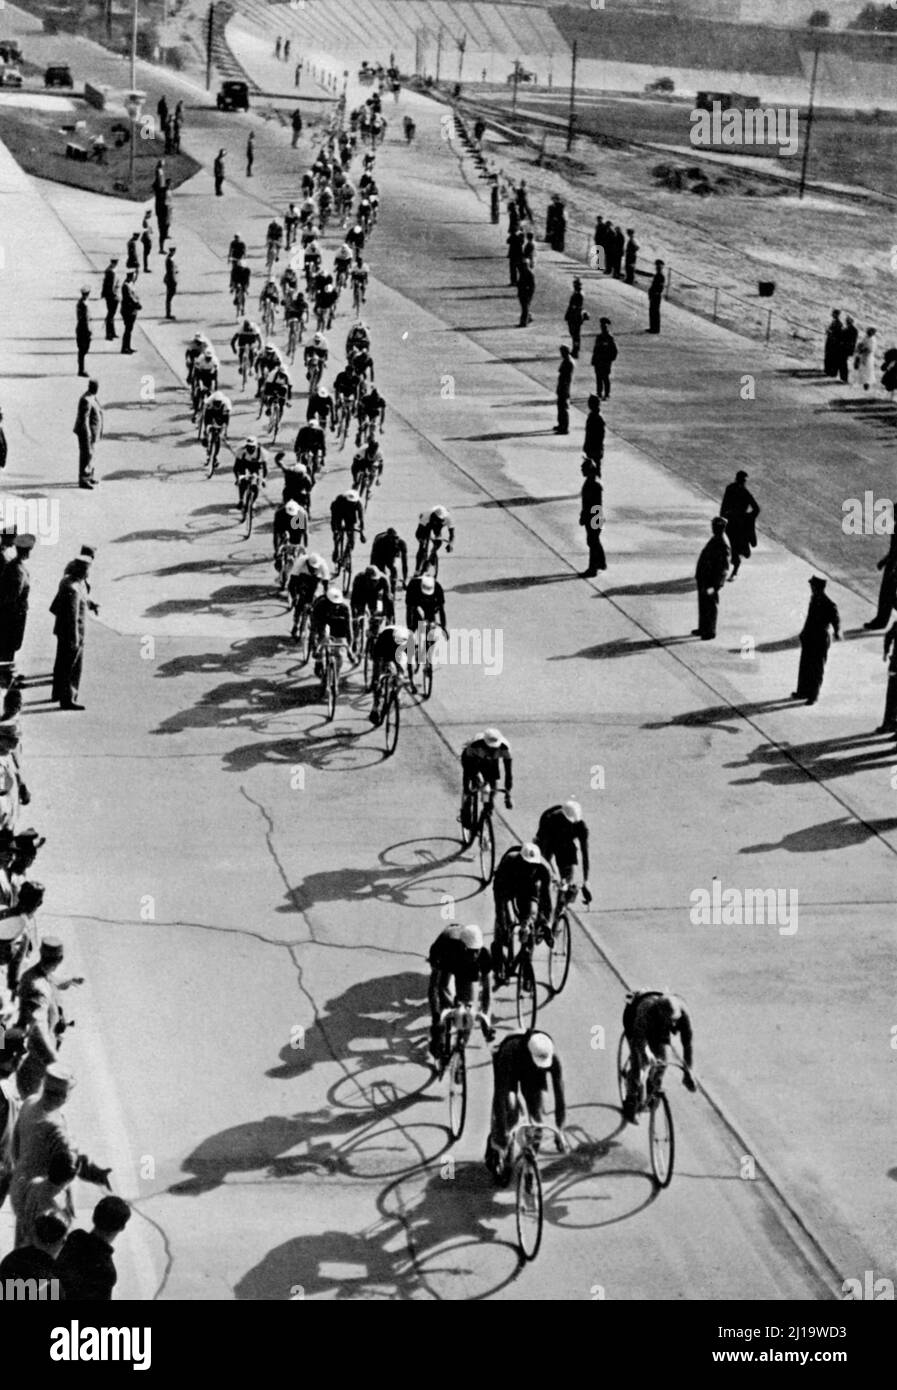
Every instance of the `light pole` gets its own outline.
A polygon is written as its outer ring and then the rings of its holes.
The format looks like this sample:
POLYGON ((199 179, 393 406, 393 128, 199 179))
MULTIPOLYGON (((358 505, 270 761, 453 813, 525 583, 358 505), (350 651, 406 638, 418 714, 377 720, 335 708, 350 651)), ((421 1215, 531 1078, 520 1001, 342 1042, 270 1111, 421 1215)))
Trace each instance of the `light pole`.
POLYGON ((130 121, 129 188, 132 198, 134 194, 137 128, 142 112, 143 104, 147 94, 143 92, 132 90, 128 95, 125 105, 130 121))
POLYGON ((140 0, 134 0, 132 20, 131 51, 131 68, 130 81, 132 94, 136 89, 136 68, 137 46, 138 6, 140 0))

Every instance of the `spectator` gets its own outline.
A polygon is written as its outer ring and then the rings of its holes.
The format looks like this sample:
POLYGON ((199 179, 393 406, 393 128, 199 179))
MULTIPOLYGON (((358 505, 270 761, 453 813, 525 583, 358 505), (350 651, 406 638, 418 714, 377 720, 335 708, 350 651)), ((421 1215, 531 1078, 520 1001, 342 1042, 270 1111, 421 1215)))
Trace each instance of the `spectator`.
POLYGON ((595 340, 591 360, 595 375, 596 393, 600 399, 608 399, 610 394, 610 377, 613 364, 618 355, 616 343, 610 332, 611 322, 608 318, 601 318, 599 322, 600 330, 595 340))
POLYGON ((140 239, 141 243, 143 258, 143 272, 150 273, 149 257, 153 249, 153 245, 151 227, 151 213, 147 212, 144 216, 140 239))
POLYGON ((126 272, 133 272, 135 283, 139 275, 140 264, 139 245, 139 241, 140 235, 139 231, 135 231, 128 240, 126 251, 126 272))
POLYGON ((575 366, 570 349, 564 343, 560 348, 561 361, 556 385, 557 421, 554 432, 563 435, 569 434, 569 406, 571 387, 575 366))
POLYGON ((168 104, 164 93, 160 98, 157 104, 157 114, 159 125, 164 128, 165 123, 168 117, 168 104))
POLYGON ((633 286, 635 277, 639 247, 635 239, 633 229, 627 229, 624 257, 625 267, 625 283, 633 286))
POLYGON ((172 303, 178 287, 178 268, 174 258, 177 247, 171 246, 167 252, 164 269, 164 281, 166 302, 165 307, 165 317, 169 320, 174 318, 172 311, 172 303))
POLYGON ((17 1245, 27 1246, 33 1242, 37 1224, 42 1218, 49 1214, 61 1220, 65 1231, 70 1225, 75 1214, 70 1187, 76 1176, 76 1164, 71 1154, 63 1150, 53 1154, 49 1161, 47 1174, 31 1178, 19 1197, 17 1211, 17 1245))
POLYGON ((897 733, 897 622, 891 626, 884 639, 883 660, 888 664, 888 675, 884 714, 877 732, 897 733))
POLYGON ((19 1011, 18 1026, 24 1031, 26 1041, 25 1054, 17 1073, 18 1090, 23 1097, 33 1095, 41 1088, 47 1069, 58 1061, 58 1050, 66 1026, 60 996, 60 988, 55 976, 65 957, 62 943, 57 937, 47 936, 41 941, 38 961, 23 973, 19 986, 19 1011))
POLYGON ((88 601, 86 584, 89 565, 79 558, 68 565, 50 609, 54 616, 54 632, 57 642, 51 698, 59 703, 62 709, 78 711, 86 708, 77 702, 82 675, 88 601))
POLYGON ((605 433, 605 422, 601 415, 601 405, 600 398, 596 395, 590 395, 588 399, 588 410, 583 445, 583 453, 586 459, 594 463, 600 475, 603 456, 605 433))
POLYGON ((123 326, 122 345, 121 350, 122 354, 133 354, 134 350, 132 346, 132 334, 142 304, 136 292, 137 271, 129 270, 126 275, 125 282, 122 288, 121 314, 123 326))
POLYGON ((532 323, 532 317, 530 309, 535 290, 535 279, 533 271, 529 263, 524 262, 518 267, 517 278, 517 288, 521 311, 519 326, 524 327, 532 323))
POLYGON ((14 675, 16 658, 23 644, 27 622, 31 581, 26 563, 36 542, 35 535, 21 532, 15 539, 15 557, 4 565, 0 577, 0 664, 7 667, 9 676, 14 675))
POLYGON ((603 488, 600 478, 600 467, 587 458, 582 461, 581 470, 584 480, 581 492, 580 525, 585 528, 589 557, 588 569, 582 573, 582 577, 594 577, 607 568, 606 558, 601 539, 601 533, 603 525, 603 488))
MULTIPOLYGON (((0 1031, 0 1206, 1 1208, 9 1192, 13 1172, 12 1151, 12 1137, 20 1107, 20 1101, 13 1077, 24 1051, 25 1039, 23 1031, 16 1028, 0 1031)), ((13 939, 5 929, 8 918, 0 923, 0 945, 5 955, 12 949, 13 939)))
POLYGON ((126 1227, 131 1215, 131 1209, 128 1203, 118 1196, 110 1195, 99 1200, 93 1212, 93 1229, 89 1232, 78 1228, 68 1234, 57 1262, 57 1276, 60 1280, 67 1299, 80 1302, 95 1301, 111 1301, 117 1277, 112 1251, 116 1239, 126 1227))
POLYGON ((559 194, 554 193, 546 215, 546 223, 545 240, 556 252, 564 252, 567 220, 564 202, 559 194))
POLYGON ((848 383, 850 366, 856 349, 858 338, 858 331, 854 319, 847 314, 841 338, 839 360, 839 378, 842 383, 848 383))
POLYGON ((596 215, 595 226, 593 236, 593 261, 595 269, 601 269, 601 252, 606 250, 605 224, 603 217, 596 215))
POLYGON ((9 1280, 34 1280, 37 1284, 36 1298, 42 1300, 62 1300, 66 1296, 59 1277, 57 1261, 66 1238, 68 1223, 56 1213, 49 1212, 37 1217, 34 1223, 29 1241, 10 1252, 0 1263, 0 1285, 7 1289, 9 1280))
POLYGON ((880 584, 876 616, 863 625, 866 630, 885 629, 889 623, 893 609, 897 606, 897 532, 892 532, 888 554, 878 562, 877 567, 882 573, 880 584))
POLYGON ((303 126, 302 116, 298 106, 294 111, 291 118, 292 134, 292 148, 296 148, 302 134, 303 126))
POLYGON ((291 49, 291 41, 288 37, 283 44, 283 61, 289 61, 291 49))
POLYGON ((102 435, 103 425, 103 413, 97 398, 98 384, 97 379, 89 379, 86 391, 79 399, 75 424, 73 430, 78 439, 79 447, 79 486, 83 488, 92 488, 98 484, 93 464, 96 445, 102 435))
POLYGON ((535 266, 536 252, 534 233, 531 231, 525 234, 524 244, 522 253, 524 262, 533 270, 535 266))
POLYGON ((663 273, 665 263, 661 260, 655 260, 655 272, 650 284, 648 292, 649 304, 649 327, 647 331, 652 334, 659 334, 661 322, 661 304, 666 286, 666 279, 663 273))
POLYGON ((524 263, 523 256, 525 241, 524 233, 518 228, 510 232, 507 238, 509 271, 509 282, 512 287, 517 286, 520 267, 524 263))
POLYGON ((727 485, 719 513, 726 519, 726 531, 732 552, 733 562, 729 580, 734 580, 740 567, 742 559, 750 558, 751 550, 757 545, 756 522, 760 509, 756 501, 746 486, 748 474, 742 469, 736 473, 735 481, 727 485))
POLYGON ((832 638, 840 642, 840 619, 838 609, 825 593, 826 582, 824 578, 814 576, 808 581, 812 591, 804 626, 800 635, 801 651, 797 687, 791 695, 791 699, 804 699, 808 705, 816 703, 822 684, 832 638))
POLYGON ((5 469, 8 457, 8 445, 3 422, 3 411, 0 407, 0 470, 5 469))
POLYGON ((82 287, 79 300, 76 307, 76 342, 78 369, 78 376, 87 376, 85 360, 91 345, 92 337, 90 311, 88 304, 90 293, 89 287, 82 287))
POLYGON ((621 227, 617 226, 611 229, 610 240, 610 268, 614 278, 622 278, 622 267, 625 248, 625 236, 621 227))
POLYGON ((865 392, 876 382, 876 344, 875 339, 876 331, 875 327, 868 327, 864 336, 857 344, 854 360, 854 367, 858 375, 858 380, 862 385, 865 392))
POLYGON ((589 315, 584 309, 584 301, 582 291, 582 280, 576 276, 573 281, 573 288, 565 315, 565 321, 572 340, 571 352, 574 359, 578 358, 581 344, 581 333, 583 323, 589 320, 589 315))
POLYGON ((842 339, 845 326, 841 323, 840 310, 834 309, 832 313, 832 317, 825 334, 823 369, 826 375, 833 378, 839 375, 842 356, 842 339))
POLYGON ((225 176, 225 150, 221 148, 214 161, 213 168, 213 172, 215 192, 216 196, 222 196, 225 176))
POLYGON ((251 179, 253 170, 254 158, 254 132, 250 131, 247 138, 246 151, 246 177, 251 179))
POLYGON ((521 181, 515 192, 515 199, 520 220, 532 223, 534 221, 532 211, 528 201, 528 197, 526 179, 521 181))
POLYGON ((118 257, 112 257, 104 273, 101 291, 101 297, 106 305, 105 334, 107 341, 115 340, 117 336, 115 328, 115 317, 120 301, 120 282, 117 272, 119 261, 118 257))
POLYGON ((712 520, 712 535, 700 554, 695 574, 698 598, 699 627, 691 632, 703 640, 710 640, 716 637, 720 589, 726 581, 731 559, 730 549, 725 536, 726 520, 720 516, 712 520))

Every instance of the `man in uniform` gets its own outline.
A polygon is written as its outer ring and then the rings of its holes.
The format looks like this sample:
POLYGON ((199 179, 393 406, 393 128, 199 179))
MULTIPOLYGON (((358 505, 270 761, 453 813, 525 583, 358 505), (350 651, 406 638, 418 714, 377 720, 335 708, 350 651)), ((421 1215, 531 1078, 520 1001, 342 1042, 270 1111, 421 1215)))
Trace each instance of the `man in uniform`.
POLYGON ((225 177, 225 151, 222 147, 215 158, 213 168, 213 172, 215 192, 216 196, 223 196, 223 185, 225 177))
POLYGON ((90 312, 88 304, 90 293, 89 287, 82 287, 79 300, 76 306, 76 345, 79 376, 87 376, 85 365, 85 359, 91 345, 92 337, 90 312))
POLYGON ((649 327, 647 331, 652 334, 660 334, 661 312, 661 303, 666 286, 666 279, 663 273, 665 263, 661 260, 655 260, 655 273, 651 281, 648 292, 649 306, 649 327))
POLYGON ((105 336, 107 341, 112 341, 117 337, 115 326, 115 317, 120 301, 120 282, 117 272, 119 261, 118 257, 112 257, 104 273, 101 291, 101 297, 106 305, 105 328, 105 336))
POLYGON ((88 599, 85 583, 89 567, 82 558, 69 562, 50 609, 54 616, 54 632, 57 642, 56 657, 53 670, 52 699, 58 702, 63 709, 75 711, 84 710, 84 705, 77 702, 82 673, 88 599))
POLYGON ((807 704, 816 704, 823 680, 824 673, 833 634, 835 641, 840 641, 840 616, 836 605, 825 593, 826 579, 814 575, 808 581, 812 591, 804 626, 800 635, 801 651, 797 687, 790 698, 805 699, 807 704))
POLYGON ((596 395, 590 395, 588 399, 588 410, 583 443, 583 453, 586 459, 594 463, 597 471, 600 475, 603 456, 606 425, 601 413, 601 405, 600 398, 596 395))
POLYGON ((178 268, 174 258, 176 250, 176 246, 171 246, 166 255, 163 274, 165 293, 165 318, 170 320, 174 318, 172 311, 172 303, 178 287, 178 268))
POLYGON ((0 674, 4 679, 1 683, 7 683, 6 676, 13 677, 16 657, 23 644, 28 613, 30 586, 30 578, 26 563, 37 540, 32 534, 24 533, 15 538, 15 557, 0 570, 0 666, 5 668, 0 674))
POLYGON ((611 321, 607 318, 600 318, 600 330, 595 340, 591 360, 595 375, 596 393, 599 399, 607 399, 610 395, 610 378, 612 366, 618 355, 616 343, 610 332, 611 321))
POLYGON ((85 392, 79 399, 75 424, 73 430, 78 439, 79 449, 79 486, 83 488, 93 488, 97 483, 93 462, 96 443, 102 435, 103 425, 103 413, 97 398, 98 384, 97 379, 90 379, 85 392))
POLYGON ((572 358, 578 358, 581 344, 581 336, 582 326, 589 318, 589 314, 585 311, 581 279, 577 277, 573 281, 573 289, 570 297, 565 315, 565 321, 572 340, 572 358))
POLYGON ((556 388, 557 422, 553 432, 563 435, 569 434, 569 407, 572 383, 575 367, 571 350, 566 344, 561 344, 560 349, 561 361, 559 367, 556 388))
POLYGON ((589 565, 582 577, 594 577, 607 568, 606 558, 601 539, 601 532, 603 524, 603 487, 601 481, 599 468, 592 460, 585 458, 581 466, 581 471, 584 479, 581 491, 580 525, 585 529, 589 558, 589 565))
POLYGON ((698 597, 698 628, 692 631, 692 635, 698 636, 703 640, 710 640, 716 637, 719 602, 719 591, 725 582, 730 567, 731 551, 725 536, 726 520, 722 517, 715 517, 712 522, 712 536, 700 553, 696 569, 696 581, 698 597))

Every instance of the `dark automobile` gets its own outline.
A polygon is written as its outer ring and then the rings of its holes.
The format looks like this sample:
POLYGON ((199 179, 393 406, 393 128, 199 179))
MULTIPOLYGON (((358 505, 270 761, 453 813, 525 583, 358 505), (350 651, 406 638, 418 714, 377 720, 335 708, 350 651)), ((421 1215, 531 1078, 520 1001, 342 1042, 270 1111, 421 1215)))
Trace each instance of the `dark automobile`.
POLYGON ((68 64, 55 64, 47 67, 44 78, 45 87, 73 87, 73 80, 71 70, 68 64))
POLYGON ((240 80, 226 80, 222 84, 216 100, 218 109, 224 111, 233 111, 237 110, 248 111, 249 107, 249 88, 247 82, 240 80))

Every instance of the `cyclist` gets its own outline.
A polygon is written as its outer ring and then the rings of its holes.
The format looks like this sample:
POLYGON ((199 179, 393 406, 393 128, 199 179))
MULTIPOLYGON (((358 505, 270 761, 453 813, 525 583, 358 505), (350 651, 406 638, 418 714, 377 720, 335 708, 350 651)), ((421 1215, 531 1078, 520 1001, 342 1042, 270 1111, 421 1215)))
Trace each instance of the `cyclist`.
POLYGON ((238 301, 238 295, 241 294, 244 308, 248 299, 251 280, 251 268, 245 261, 241 260, 234 263, 231 268, 231 290, 236 305, 238 301))
POLYGON ((691 1022, 682 1000, 668 990, 637 992, 628 1000, 623 1012, 623 1027, 630 1049, 631 1059, 626 1100, 622 1109, 627 1123, 638 1124, 638 1111, 645 1103, 645 1084, 652 1060, 658 1062, 657 1083, 661 1083, 669 1060, 668 1052, 673 1036, 681 1037, 684 1064, 683 1083, 692 1094, 697 1088, 692 1073, 693 1058, 691 1022))
POLYGON ((192 381, 193 399, 193 417, 195 421, 201 414, 206 400, 218 387, 219 362, 213 351, 209 349, 194 360, 192 381))
POLYGON ((356 308, 365 303, 369 278, 369 267, 367 263, 359 258, 353 266, 350 273, 353 295, 353 303, 356 308))
POLYGON ((334 200, 332 189, 328 183, 324 183, 320 190, 318 199, 319 215, 322 228, 326 228, 328 222, 333 212, 334 200))
MULTIPOLYGON (((313 224, 317 211, 317 204, 312 194, 313 186, 313 182, 310 178, 307 186, 309 190, 301 205, 299 214, 300 218, 300 227, 306 228, 313 224)), ((306 189, 306 178, 303 178, 303 193, 306 189)))
POLYGON ((270 309, 270 323, 274 323, 276 315, 281 303, 281 293, 274 275, 269 275, 261 291, 259 299, 259 312, 263 322, 266 322, 266 311, 270 309))
POLYGON ((351 592, 351 606, 353 619, 358 626, 366 611, 372 617, 382 613, 391 625, 394 621, 394 606, 390 590, 388 576, 371 564, 356 575, 353 581, 351 592))
POLYGON ((372 208, 370 200, 366 194, 363 192, 360 198, 356 215, 357 220, 366 234, 370 233, 372 222, 372 208))
POLYGON ((478 1022, 488 1043, 496 1036, 489 1017, 491 997, 490 971, 491 967, 489 952, 485 949, 481 929, 475 924, 463 926, 452 923, 443 929, 430 948, 428 962, 431 971, 428 989, 428 1001, 431 1013, 430 1053, 437 1065, 445 1065, 449 1030, 440 1020, 441 1012, 457 1004, 479 1004, 478 1022))
POLYGON ((273 341, 268 341, 256 359, 255 366, 258 385, 256 395, 261 396, 264 384, 269 375, 272 375, 285 366, 281 352, 273 341))
POLYGON ((588 885, 589 865, 588 829, 584 821, 581 805, 571 798, 562 804, 548 808, 540 818, 534 840, 549 865, 552 861, 562 882, 571 882, 578 858, 581 854, 583 879, 582 890, 583 899, 587 906, 593 899, 588 885))
POLYGON ((312 610, 311 627, 312 649, 315 659, 315 674, 324 680, 324 664, 321 649, 323 643, 328 640, 337 644, 336 659, 336 679, 339 683, 344 652, 352 647, 354 639, 352 617, 348 602, 338 584, 330 584, 323 595, 315 601, 312 610))
POLYGON ((464 829, 469 832, 473 827, 474 801, 475 792, 486 786, 497 789, 502 769, 504 770, 504 796, 506 809, 512 809, 511 793, 513 786, 513 771, 511 748, 497 728, 488 728, 463 747, 461 755, 462 781, 462 804, 459 818, 464 829))
POLYGON ((308 514, 305 508, 293 499, 284 500, 276 509, 273 518, 272 538, 275 561, 282 546, 286 544, 307 547, 308 514))
POLYGON ((260 486, 264 486, 267 476, 267 461, 263 450, 254 436, 250 436, 235 457, 233 468, 235 481, 238 491, 238 507, 244 511, 247 490, 250 480, 257 479, 260 486))
POLYGON ((360 490, 363 477, 370 473, 372 479, 372 485, 380 486, 384 462, 376 440, 371 440, 365 448, 355 454, 351 467, 351 474, 354 487, 360 490))
POLYGON ((538 846, 533 842, 520 846, 513 846, 505 852, 498 864, 493 884, 495 915, 495 931, 492 946, 492 962, 497 987, 506 982, 510 970, 512 943, 512 919, 509 909, 513 907, 517 922, 534 930, 549 922, 551 910, 550 887, 553 873, 542 857, 538 846))
POLYGON ((279 260, 283 239, 283 228, 279 220, 273 219, 268 226, 266 240, 266 246, 269 265, 275 261, 279 260))
POLYGON ((227 262, 231 267, 231 278, 230 287, 232 291, 235 287, 233 276, 234 267, 239 263, 243 262, 247 252, 247 246, 239 234, 234 234, 228 250, 227 262))
POLYGON ((292 401, 292 384, 288 373, 283 366, 277 368, 266 377, 262 390, 259 412, 259 417, 264 410, 269 419, 277 402, 280 406, 281 419, 287 406, 292 401))
POLYGON ((455 531, 452 519, 448 511, 442 506, 437 506, 429 513, 421 513, 415 535, 418 545, 415 569, 419 573, 429 563, 431 556, 437 553, 445 540, 447 554, 453 551, 455 531))
POLYGON ((240 329, 233 335, 230 345, 232 350, 242 365, 243 355, 248 354, 248 370, 252 371, 258 356, 262 350, 263 342, 261 333, 257 324, 253 321, 247 318, 240 329))
POLYGON ((301 340, 302 333, 307 325, 309 313, 308 303, 303 292, 297 287, 289 300, 285 302, 284 316, 285 326, 289 336, 291 329, 291 325, 294 321, 298 326, 296 330, 297 340, 301 340))
POLYGON ((288 590, 292 602, 293 620, 291 635, 296 639, 302 615, 306 608, 311 608, 317 598, 319 591, 323 592, 329 582, 329 568, 325 559, 315 552, 305 556, 294 569, 288 581, 288 590))
MULTIPOLYGON (((537 1124, 543 1122, 546 1091, 550 1077, 553 1089, 555 1126, 562 1132, 566 1119, 566 1100, 561 1062, 552 1038, 542 1030, 530 1030, 505 1037, 493 1054, 493 1077, 494 1085, 491 1126, 485 1157, 487 1169, 501 1186, 509 1179, 510 1133, 524 1112, 530 1123, 537 1124)), ((561 1153, 567 1145, 558 1137, 555 1145, 561 1153)), ((534 1150, 540 1147, 539 1132, 533 1138, 534 1150)))
POLYGON ((345 240, 352 250, 357 262, 361 258, 365 242, 365 234, 361 226, 356 223, 348 229, 345 236, 345 240))
POLYGON ((290 202, 286 213, 284 217, 285 239, 285 249, 289 250, 295 242, 297 236, 300 219, 300 213, 296 206, 295 202, 290 202))
POLYGON ((383 717, 387 675, 392 668, 398 680, 407 676, 408 663, 407 646, 409 637, 408 630, 391 622, 381 628, 372 646, 372 679, 371 684, 373 703, 369 719, 376 727, 383 717))
POLYGON ((217 388, 209 397, 206 402, 203 418, 203 431, 202 442, 205 447, 208 443, 208 431, 210 426, 220 427, 220 441, 226 440, 232 411, 232 403, 227 395, 217 388))
POLYGON ((329 357, 329 347, 323 333, 319 331, 314 334, 313 340, 304 348, 303 359, 307 377, 310 383, 315 374, 320 380, 326 367, 329 357))
POLYGON ((346 338, 345 353, 347 360, 351 358, 354 352, 359 349, 370 350, 370 333, 364 321, 358 320, 351 326, 346 338))
POLYGON ((340 538, 345 533, 350 548, 354 543, 354 537, 356 530, 360 536, 361 544, 365 543, 363 510, 360 497, 356 491, 349 490, 334 498, 330 508, 331 527, 333 538, 333 564, 337 563, 340 551, 340 538))
POLYGON ((334 261, 335 278, 337 289, 342 289, 347 285, 353 258, 352 249, 344 242, 335 254, 334 261))
POLYGON ((349 356, 349 361, 353 371, 359 379, 363 386, 366 386, 368 375, 372 384, 374 377, 374 366, 372 357, 369 349, 356 347, 349 356))
POLYGON ((297 434, 294 449, 298 463, 307 468, 314 468, 316 458, 322 467, 326 453, 326 436, 323 428, 316 418, 301 426, 297 434))
POLYGON ((193 375, 195 364, 198 358, 211 349, 211 342, 205 334, 197 333, 188 345, 185 354, 186 377, 188 386, 192 386, 193 375))
POLYGON ((358 401, 358 428, 356 438, 356 446, 360 445, 365 431, 369 431, 372 438, 377 429, 382 434, 385 422, 386 404, 385 400, 372 382, 365 392, 361 395, 358 401))
POLYGON ((435 624, 446 630, 445 600, 442 586, 430 575, 415 575, 406 588, 406 624, 412 633, 415 644, 415 658, 409 678, 409 686, 413 692, 415 688, 415 669, 424 656, 421 646, 428 625, 435 624))
POLYGON ((288 263, 280 277, 281 301, 285 315, 288 307, 298 290, 298 275, 293 265, 288 263))
POLYGON ((391 580, 391 588, 394 592, 397 583, 397 563, 401 560, 403 588, 407 587, 408 575, 408 563, 407 546, 392 526, 374 537, 371 552, 371 563, 388 574, 391 580))
POLYGON ((333 385, 335 404, 335 413, 339 413, 343 409, 348 409, 350 416, 356 411, 359 397, 360 383, 358 378, 352 369, 351 364, 346 364, 335 377, 333 385))
POLYGON ((303 266, 307 285, 320 269, 321 261, 321 253, 319 245, 314 236, 305 247, 303 266))
POLYGON ((328 273, 323 278, 323 283, 316 289, 315 298, 315 310, 318 330, 322 331, 331 328, 335 309, 339 294, 332 275, 328 273))

